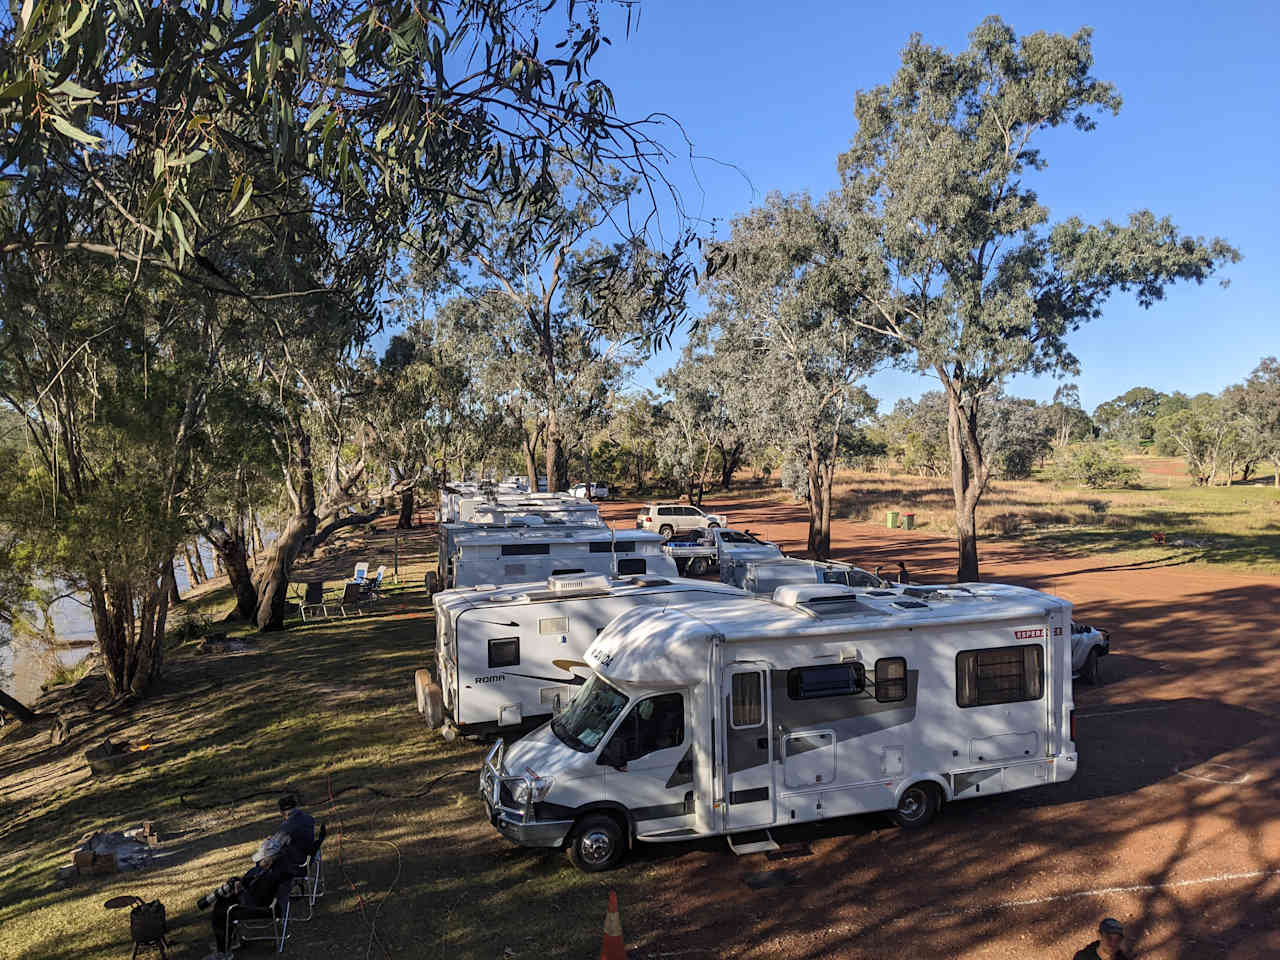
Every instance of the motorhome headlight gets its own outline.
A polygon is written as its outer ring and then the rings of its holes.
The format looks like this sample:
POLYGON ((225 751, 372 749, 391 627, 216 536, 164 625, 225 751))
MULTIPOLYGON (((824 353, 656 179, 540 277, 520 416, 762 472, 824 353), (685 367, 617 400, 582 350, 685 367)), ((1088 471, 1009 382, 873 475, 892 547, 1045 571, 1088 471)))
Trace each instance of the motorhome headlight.
POLYGON ((521 778, 511 782, 512 796, 516 803, 523 804, 530 802, 539 802, 543 800, 551 788, 554 782, 554 778, 548 777, 535 777, 531 779, 521 778))

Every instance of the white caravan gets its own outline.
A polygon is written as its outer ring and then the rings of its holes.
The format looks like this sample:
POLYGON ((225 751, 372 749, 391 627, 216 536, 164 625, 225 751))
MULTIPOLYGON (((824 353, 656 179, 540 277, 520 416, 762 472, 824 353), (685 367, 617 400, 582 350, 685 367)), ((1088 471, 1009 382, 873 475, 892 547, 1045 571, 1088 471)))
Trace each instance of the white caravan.
POLYGON ((745 565, 740 585, 749 592, 771 598, 778 587, 790 584, 809 584, 836 583, 858 588, 883 589, 893 589, 894 585, 887 580, 863 569, 849 564, 836 561, 818 561, 789 557, 779 559, 752 561, 745 565))
POLYGON ((564 574, 598 573, 613 576, 652 576, 675 577, 677 573, 674 562, 662 552, 662 537, 643 531, 627 531, 620 535, 605 527, 560 525, 494 527, 461 524, 452 529, 441 528, 439 581, 443 588, 524 583, 564 574))
POLYGON ((938 598, 872 597, 839 584, 781 587, 773 601, 728 597, 662 610, 642 608, 619 615, 585 652, 592 674, 562 713, 521 740, 489 751, 479 782, 492 824, 508 837, 526 846, 567 847, 572 861, 586 871, 604 870, 617 862, 632 841, 659 842, 725 834, 736 853, 775 849, 769 828, 873 811, 890 811, 902 827, 923 827, 944 803, 1069 780, 1076 771, 1070 653, 1071 604, 1062 599, 1017 586, 978 584, 935 591, 938 598))
POLYGON ((675 603, 695 603, 726 595, 743 596, 738 589, 706 581, 652 577, 611 578, 601 575, 552 576, 544 582, 497 588, 454 589, 437 593, 434 598, 436 630, 436 675, 440 680, 443 711, 457 728, 468 733, 507 728, 558 712, 590 674, 582 656, 604 627, 619 614, 641 605, 658 608, 675 603))

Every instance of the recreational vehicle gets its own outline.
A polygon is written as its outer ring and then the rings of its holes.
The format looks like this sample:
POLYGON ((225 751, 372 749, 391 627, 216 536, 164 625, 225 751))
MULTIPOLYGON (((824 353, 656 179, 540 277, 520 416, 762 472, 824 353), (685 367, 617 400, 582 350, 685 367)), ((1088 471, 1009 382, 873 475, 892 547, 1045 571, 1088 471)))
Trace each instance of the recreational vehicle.
MULTIPOLYGON (((717 583, 661 577, 612 578, 600 574, 552 576, 543 582, 496 588, 467 588, 438 592, 434 598, 436 630, 436 671, 441 693, 417 692, 425 713, 427 695, 442 696, 443 713, 463 732, 485 732, 514 726, 556 713, 588 676, 583 654, 603 628, 618 614, 642 605, 651 608, 702 601, 727 595, 742 596, 741 591, 717 583)), ((419 687, 430 679, 419 675, 419 687)))
POLYGON ((807 584, 836 583, 858 588, 889 589, 894 585, 873 573, 852 565, 835 561, 818 561, 787 557, 747 562, 743 571, 741 586, 750 593, 771 597, 778 587, 789 584, 807 584))
POLYGON ((589 872, 615 865, 632 841, 660 842, 723 834, 738 854, 773 849, 772 827, 885 810, 903 827, 922 827, 944 803, 1070 780, 1076 770, 1070 652, 1071 604, 1061 599, 1017 586, 978 584, 933 591, 934 599, 870 595, 842 585, 783 586, 772 601, 740 597, 712 598, 698 605, 634 609, 615 618, 584 653, 591 675, 559 716, 508 747, 498 742, 486 757, 478 783, 492 824, 507 837, 527 846, 566 847, 573 863, 589 872))
POLYGON ((612 576, 677 576, 674 562, 662 552, 662 537, 643 531, 627 531, 619 536, 607 527, 546 524, 531 526, 482 526, 463 524, 441 526, 438 575, 441 588, 526 583, 561 574, 597 573, 612 576))

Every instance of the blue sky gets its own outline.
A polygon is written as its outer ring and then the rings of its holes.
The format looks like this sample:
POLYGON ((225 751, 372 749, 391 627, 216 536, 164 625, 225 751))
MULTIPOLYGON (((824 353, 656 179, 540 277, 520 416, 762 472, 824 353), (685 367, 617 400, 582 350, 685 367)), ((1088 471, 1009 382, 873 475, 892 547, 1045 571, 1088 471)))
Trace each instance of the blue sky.
MULTIPOLYGON (((1243 379, 1263 355, 1280 354, 1280 328, 1275 307, 1280 286, 1280 192, 1277 188, 1280 98, 1275 40, 1280 33, 1280 7, 1261 4, 1058 4, 874 3, 646 0, 630 39, 614 31, 614 46, 596 62, 597 74, 611 84, 624 116, 664 110, 681 120, 697 154, 739 167, 750 178, 710 160, 680 161, 671 171, 691 212, 719 221, 722 236, 730 218, 760 202, 767 191, 824 193, 837 186, 835 159, 854 135, 854 92, 889 81, 911 32, 954 51, 967 45, 967 34, 986 14, 997 13, 1020 35, 1040 30, 1069 33, 1086 24, 1094 29, 1095 76, 1116 86, 1126 102, 1118 117, 1103 116, 1092 134, 1056 130, 1043 144, 1050 167, 1033 182, 1054 218, 1121 219, 1141 207, 1171 216, 1184 232, 1225 237, 1242 251, 1245 260, 1227 269, 1230 285, 1176 286, 1164 302, 1147 311, 1120 295, 1109 302, 1105 315, 1073 336, 1071 344, 1082 365, 1077 381, 1086 410, 1137 385, 1192 393, 1217 390, 1243 379)), ((890 370, 868 383, 885 411, 899 398, 935 388, 934 380, 890 370)), ((1049 400, 1058 382, 1022 377, 1009 386, 1018 395, 1049 400)), ((678 350, 655 356, 636 380, 643 387, 671 363, 678 350)))

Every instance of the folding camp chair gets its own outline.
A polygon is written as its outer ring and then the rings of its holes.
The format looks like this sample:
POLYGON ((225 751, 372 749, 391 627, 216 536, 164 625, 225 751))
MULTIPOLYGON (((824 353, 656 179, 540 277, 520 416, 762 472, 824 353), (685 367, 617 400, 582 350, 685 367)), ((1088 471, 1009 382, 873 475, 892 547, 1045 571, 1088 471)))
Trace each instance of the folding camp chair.
POLYGON ((305 623, 308 619, 328 619, 330 616, 328 608, 329 604, 324 600, 324 590, 322 582, 309 582, 306 586, 305 598, 299 603, 299 611, 302 619, 305 623))
POLYGON ((296 918, 301 921, 308 921, 313 917, 315 901, 324 895, 325 889, 323 851, 323 844, 326 834, 326 825, 322 822, 317 833, 315 845, 311 854, 301 866, 305 874, 296 878, 291 893, 291 899, 306 899, 308 910, 307 916, 296 918))
POLYGON ((272 941, 276 953, 282 953, 288 936, 288 925, 290 917, 290 898, 277 895, 270 907, 255 907, 233 904, 228 908, 226 919, 226 942, 229 952, 237 949, 245 943, 253 941, 272 941))
POLYGON ((362 599, 380 599, 380 588, 386 570, 385 565, 379 567, 372 579, 367 579, 361 584, 362 590, 362 599))
POLYGON ((362 583, 367 579, 369 565, 368 562, 360 562, 355 565, 352 579, 354 582, 362 583))
POLYGON ((363 590, 361 584, 357 582, 352 582, 345 585, 343 596, 339 602, 339 608, 342 618, 354 615, 358 616, 364 614, 360 604, 363 597, 363 590))

